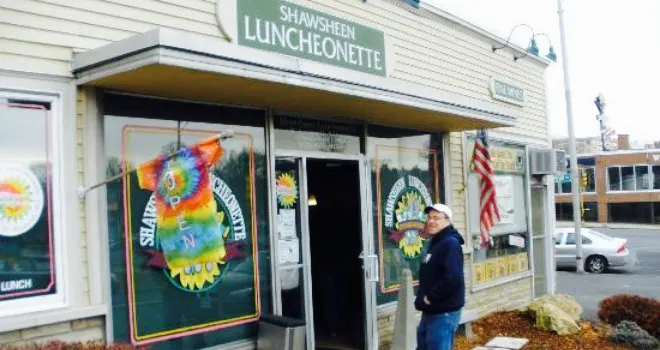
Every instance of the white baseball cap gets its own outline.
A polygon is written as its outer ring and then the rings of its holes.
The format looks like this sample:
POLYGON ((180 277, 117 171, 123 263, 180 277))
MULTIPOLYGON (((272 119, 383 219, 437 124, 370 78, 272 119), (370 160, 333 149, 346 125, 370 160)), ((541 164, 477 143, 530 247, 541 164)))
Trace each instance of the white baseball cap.
POLYGON ((432 210, 433 210, 437 211, 446 215, 449 220, 451 220, 453 216, 453 213, 451 209, 446 205, 440 203, 436 203, 432 205, 425 208, 425 213, 427 214, 432 210))

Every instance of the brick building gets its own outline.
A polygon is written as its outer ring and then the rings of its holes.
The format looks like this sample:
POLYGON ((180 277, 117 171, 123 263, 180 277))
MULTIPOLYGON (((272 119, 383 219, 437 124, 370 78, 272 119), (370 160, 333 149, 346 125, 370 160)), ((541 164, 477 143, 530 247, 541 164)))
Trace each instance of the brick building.
MULTIPOLYGON (((584 209, 583 221, 602 224, 620 223, 660 224, 660 149, 647 149, 643 150, 625 150, 592 154, 583 154, 578 156, 578 163, 581 168, 581 172, 586 178, 585 186, 581 190, 581 197, 584 209)), ((568 221, 573 220, 571 197, 571 187, 570 178, 560 176, 555 184, 556 216, 558 221, 568 221)))

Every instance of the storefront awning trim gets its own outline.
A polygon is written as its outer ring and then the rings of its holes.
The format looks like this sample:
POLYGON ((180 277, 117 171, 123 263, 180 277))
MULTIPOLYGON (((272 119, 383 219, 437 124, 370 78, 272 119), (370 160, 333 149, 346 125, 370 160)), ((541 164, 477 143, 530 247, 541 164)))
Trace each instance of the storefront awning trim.
POLYGON ((496 127, 513 126, 516 120, 516 110, 493 103, 457 95, 419 84, 415 84, 391 77, 385 78, 272 53, 223 42, 217 39, 161 28, 76 55, 73 62, 73 71, 79 85, 88 84, 118 74, 153 65, 165 65, 265 81, 327 91, 379 101, 413 107, 445 114, 450 114, 483 122, 485 127, 496 127))

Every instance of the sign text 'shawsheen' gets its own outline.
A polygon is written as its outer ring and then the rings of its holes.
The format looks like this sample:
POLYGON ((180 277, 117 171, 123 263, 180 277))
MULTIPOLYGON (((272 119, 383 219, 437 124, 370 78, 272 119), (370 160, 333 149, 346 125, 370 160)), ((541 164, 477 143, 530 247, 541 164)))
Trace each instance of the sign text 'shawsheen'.
POLYGON ((274 3, 266 0, 262 6, 257 9, 249 2, 240 1, 239 6, 245 6, 244 10, 239 11, 239 29, 241 33, 239 40, 241 44, 344 67, 378 75, 385 75, 385 59, 384 34, 380 32, 370 28, 293 4, 277 2, 278 6, 268 6, 274 3))

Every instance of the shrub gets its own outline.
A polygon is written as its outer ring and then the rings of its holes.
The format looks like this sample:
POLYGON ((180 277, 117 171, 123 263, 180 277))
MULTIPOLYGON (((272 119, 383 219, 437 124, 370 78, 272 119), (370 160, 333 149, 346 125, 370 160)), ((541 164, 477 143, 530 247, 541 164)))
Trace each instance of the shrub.
POLYGON ((617 295, 604 299, 600 302, 598 315, 601 320, 613 326, 617 325, 623 321, 631 321, 635 323, 655 337, 660 337, 660 300, 633 295, 617 295))
POLYGON ((96 342, 80 343, 82 342, 68 343, 57 341, 52 341, 47 343, 17 346, 11 345, 0 345, 0 350, 129 350, 134 349, 133 346, 125 344, 115 344, 105 345, 104 343, 96 342))
POLYGON ((644 330, 635 323, 630 321, 623 321, 615 327, 613 335, 611 336, 611 340, 616 343, 631 345, 638 349, 656 349, 660 346, 660 342, 646 331, 644 330))

